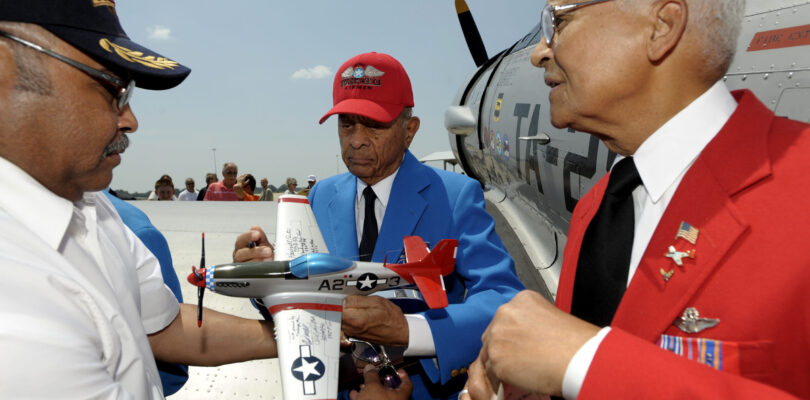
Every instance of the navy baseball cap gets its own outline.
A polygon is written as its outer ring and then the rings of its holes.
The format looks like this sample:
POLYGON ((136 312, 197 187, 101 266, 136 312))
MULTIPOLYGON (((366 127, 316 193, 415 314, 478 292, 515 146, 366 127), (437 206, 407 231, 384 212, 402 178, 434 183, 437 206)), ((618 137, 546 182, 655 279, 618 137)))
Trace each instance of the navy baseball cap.
POLYGON ((0 21, 24 22, 38 25, 80 50, 114 72, 135 80, 137 87, 156 90, 168 89, 177 86, 189 75, 190 69, 130 40, 121 26, 116 13, 114 0, 0 0, 0 21))

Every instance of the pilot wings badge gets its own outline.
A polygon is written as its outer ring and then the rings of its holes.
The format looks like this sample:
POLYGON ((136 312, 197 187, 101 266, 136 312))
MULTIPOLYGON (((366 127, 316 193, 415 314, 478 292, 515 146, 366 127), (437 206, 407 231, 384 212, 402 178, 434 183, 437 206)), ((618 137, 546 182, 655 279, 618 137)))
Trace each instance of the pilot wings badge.
POLYGON ((700 317, 699 312, 695 307, 689 307, 684 310, 683 315, 674 321, 673 324, 686 333, 698 333, 706 329, 716 326, 721 320, 714 318, 706 318, 700 317))

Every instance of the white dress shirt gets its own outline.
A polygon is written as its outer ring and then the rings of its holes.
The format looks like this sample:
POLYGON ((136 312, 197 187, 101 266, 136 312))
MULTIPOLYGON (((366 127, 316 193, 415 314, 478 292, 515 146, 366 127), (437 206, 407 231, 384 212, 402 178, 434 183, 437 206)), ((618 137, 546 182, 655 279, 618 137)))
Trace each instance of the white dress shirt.
MULTIPOLYGON (((409 329, 409 344, 404 354, 406 356, 435 356, 435 345, 428 321, 420 314, 405 314, 409 329)), ((381 228, 394 181, 399 169, 393 173, 374 185, 371 185, 376 197, 374 209, 377 220, 377 225, 378 233, 381 228)), ((363 197, 363 191, 368 185, 358 178, 356 179, 357 185, 357 191, 355 205, 356 227, 357 240, 359 244, 362 237, 362 231, 365 218, 365 201, 363 197)))
POLYGON ((178 303, 163 281, 157 260, 124 224, 107 198, 101 192, 87 193, 76 204, 57 196, 12 163, 0 158, 0 262, 0 394, 0 398, 93 398, 142 399, 163 398, 161 383, 146 334, 159 331, 171 323, 179 311, 178 303))
MULTIPOLYGON (((643 184, 633 191, 633 197, 635 217, 635 230, 627 283, 629 285, 659 222, 685 174, 702 151, 723 127, 737 107, 737 103, 722 81, 718 81, 712 87, 682 110, 644 141, 633 155, 634 160, 643 184)), ((606 327, 582 346, 572 359, 564 375, 562 393, 567 400, 576 398, 598 347, 611 328, 606 327)), ((623 157, 619 156, 615 161, 616 163, 623 157)))
POLYGON ((196 199, 198 195, 198 191, 189 191, 185 189, 179 194, 178 199, 181 201, 196 201, 196 199))

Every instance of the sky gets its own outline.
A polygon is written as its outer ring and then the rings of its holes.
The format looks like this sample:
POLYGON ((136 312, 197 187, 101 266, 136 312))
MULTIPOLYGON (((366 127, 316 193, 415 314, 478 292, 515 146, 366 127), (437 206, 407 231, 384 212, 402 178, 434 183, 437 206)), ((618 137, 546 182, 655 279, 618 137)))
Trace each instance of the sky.
MULTIPOLYGON (((272 185, 281 186, 287 177, 295 177, 302 188, 309 173, 320 179, 347 171, 340 158, 335 116, 319 126, 318 119, 332 107, 332 81, 339 66, 353 55, 373 51, 391 54, 403 64, 411 79, 415 101, 414 114, 421 118, 421 126, 410 148, 417 158, 438 151, 451 150, 444 124, 444 112, 476 68, 460 30, 453 0, 372 1, 360 0, 308 0, 286 1, 262 0, 222 1, 198 0, 118 0, 115 5, 124 30, 135 41, 192 69, 190 76, 179 86, 168 91, 135 90, 131 103, 140 125, 114 174, 111 188, 135 192, 149 191, 160 176, 169 173, 177 188, 183 189, 185 179, 192 176, 200 189, 206 172, 216 172, 220 179, 223 162, 236 162, 240 173, 252 173, 258 180, 266 176, 272 185)), ((490 57, 526 35, 538 21, 543 2, 524 0, 501 1, 467 0, 490 57)))

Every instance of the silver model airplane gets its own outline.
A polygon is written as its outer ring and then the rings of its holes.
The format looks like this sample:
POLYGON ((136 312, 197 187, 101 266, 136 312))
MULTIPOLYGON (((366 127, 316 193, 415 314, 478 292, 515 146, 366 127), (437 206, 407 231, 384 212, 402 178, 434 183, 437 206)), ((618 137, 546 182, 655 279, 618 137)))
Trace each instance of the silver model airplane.
MULTIPOLYGON (((338 372, 340 352, 340 334, 343 299, 350 295, 367 295, 385 289, 395 289, 415 284, 419 289, 421 296, 430 308, 442 308, 448 305, 443 279, 454 270, 458 241, 453 239, 441 240, 431 252, 421 238, 414 236, 404 237, 405 264, 355 261, 324 253, 327 250, 307 198, 303 196, 287 195, 280 197, 276 236, 277 261, 229 263, 194 269, 187 280, 201 290, 208 289, 221 295, 260 299, 273 317, 284 398, 290 400, 336 399, 338 392, 338 372)), ((381 379, 398 379, 395 370, 381 379)), ((198 295, 202 311, 202 291, 198 295)), ((198 315, 198 326, 202 321, 202 315, 198 315)))
MULTIPOLYGON (((499 232, 516 262, 521 280, 529 287, 542 293, 551 301, 555 296, 569 224, 575 204, 610 168, 616 157, 594 136, 579 132, 554 128, 549 121, 548 87, 544 84, 543 71, 529 64, 530 53, 540 39, 539 24, 509 48, 489 58, 465 1, 457 0, 456 7, 463 32, 478 69, 459 92, 444 117, 453 152, 466 173, 484 184, 490 209, 501 225, 499 232)), ((726 76, 726 85, 731 89, 748 88, 779 115, 810 123, 810 0, 748 0, 735 59, 726 76)))

